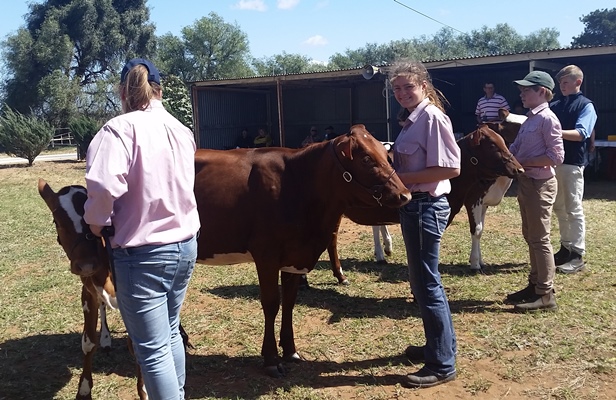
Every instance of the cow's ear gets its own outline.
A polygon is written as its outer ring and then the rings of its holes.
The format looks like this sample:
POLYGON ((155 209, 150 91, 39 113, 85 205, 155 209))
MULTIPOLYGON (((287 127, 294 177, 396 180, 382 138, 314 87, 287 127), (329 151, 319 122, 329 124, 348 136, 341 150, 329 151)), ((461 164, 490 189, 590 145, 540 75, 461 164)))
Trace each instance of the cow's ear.
POLYGON ((343 137, 343 140, 340 140, 337 145, 341 155, 346 158, 350 160, 353 160, 352 153, 352 142, 354 139, 351 134, 352 133, 350 133, 343 137))
POLYGON ((479 146, 482 134, 481 129, 484 127, 481 127, 471 134, 472 145, 475 146, 479 146))
POLYGON ((38 189, 39 193, 49 208, 52 212, 56 210, 58 206, 58 200, 57 195, 50 187, 45 180, 39 178, 38 185, 38 189))

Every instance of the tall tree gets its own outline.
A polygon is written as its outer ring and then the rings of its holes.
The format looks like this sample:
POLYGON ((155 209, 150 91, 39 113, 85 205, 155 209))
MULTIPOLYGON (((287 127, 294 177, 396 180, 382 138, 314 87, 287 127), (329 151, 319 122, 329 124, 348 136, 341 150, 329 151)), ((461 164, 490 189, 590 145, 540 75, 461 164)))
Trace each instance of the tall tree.
POLYGON ((312 62, 310 57, 298 54, 290 54, 283 51, 282 53, 269 57, 264 57, 260 59, 254 59, 252 63, 257 75, 269 75, 313 72, 326 68, 321 64, 315 64, 312 62))
MULTIPOLYGON (((81 88, 77 101, 78 106, 96 107, 98 111, 108 111, 109 103, 97 104, 92 100, 101 98, 110 99, 114 96, 110 93, 100 95, 99 90, 110 90, 111 84, 101 85, 100 80, 116 81, 118 70, 126 59, 137 55, 148 56, 153 52, 155 44, 154 25, 149 22, 149 11, 144 0, 48 0, 41 3, 30 3, 25 26, 1 44, 8 74, 3 90, 6 104, 20 112, 33 111, 61 124, 69 122, 66 115, 50 114, 63 107, 49 103, 56 100, 47 96, 57 91, 64 93, 60 99, 72 95, 75 85, 81 88)), ((79 111, 92 112, 92 108, 79 111)))
POLYGON ((350 68, 357 67, 367 64, 379 64, 388 63, 399 58, 410 58, 423 61, 476 56, 481 56, 526 51, 541 50, 559 47, 558 38, 558 31, 552 28, 544 28, 525 37, 519 34, 509 24, 498 24, 493 28, 484 27, 464 34, 455 34, 451 28, 443 28, 434 35, 430 37, 423 35, 417 38, 396 40, 389 43, 380 45, 373 43, 368 43, 365 47, 355 50, 347 50, 345 54, 337 53, 330 57, 328 68, 350 68))
POLYGON ((584 23, 585 27, 583 32, 578 36, 573 38, 572 45, 575 46, 581 46, 604 45, 616 43, 616 8, 592 11, 591 13, 580 18, 580 21, 584 23))
POLYGON ((181 39, 175 37, 171 34, 164 35, 157 53, 162 69, 166 72, 177 76, 186 81, 195 81, 199 80, 249 76, 253 74, 247 61, 250 56, 247 35, 240 29, 238 25, 225 22, 218 14, 212 12, 207 16, 197 20, 193 25, 185 27, 181 30, 182 35, 181 39))

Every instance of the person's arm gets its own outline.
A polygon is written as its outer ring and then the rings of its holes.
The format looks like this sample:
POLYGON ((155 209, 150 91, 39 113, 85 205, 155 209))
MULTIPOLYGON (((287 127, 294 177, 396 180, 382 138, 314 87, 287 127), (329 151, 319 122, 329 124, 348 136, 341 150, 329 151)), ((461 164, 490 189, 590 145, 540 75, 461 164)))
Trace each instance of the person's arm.
POLYGON ((113 214, 114 201, 128 191, 128 185, 125 179, 129 168, 129 155, 124 144, 116 132, 109 125, 105 125, 95 136, 88 148, 86 160, 86 173, 85 178, 88 194, 88 198, 84 206, 84 221, 88 223, 93 234, 100 236, 101 227, 111 225, 111 218, 113 214))
POLYGON ((593 152, 595 151, 595 129, 593 129, 591 133, 588 150, 592 153, 593 152))
POLYGON ((413 184, 435 182, 455 178, 460 174, 460 168, 436 167, 429 167, 419 171, 412 172, 398 173, 398 175, 402 181, 404 183, 408 185, 413 184))
POLYGON ((579 142, 589 138, 592 133, 597 117, 593 104, 589 103, 583 108, 578 117, 576 122, 575 129, 567 130, 562 130, 562 135, 564 140, 575 141, 579 142))

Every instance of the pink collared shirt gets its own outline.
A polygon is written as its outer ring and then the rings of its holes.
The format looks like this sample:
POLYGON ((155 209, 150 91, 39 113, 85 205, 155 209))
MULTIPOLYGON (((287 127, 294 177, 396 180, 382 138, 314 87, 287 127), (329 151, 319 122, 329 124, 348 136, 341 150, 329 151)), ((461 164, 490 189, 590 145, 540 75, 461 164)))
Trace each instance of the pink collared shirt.
POLYGON ((167 112, 159 100, 152 100, 149 107, 142 111, 133 111, 114 118, 107 122, 96 135, 89 146, 86 161, 86 179, 88 198, 85 204, 84 220, 89 224, 102 226, 114 224, 115 234, 111 243, 113 247, 134 247, 144 245, 169 244, 187 239, 195 235, 200 226, 193 189, 195 176, 194 155, 196 149, 193 133, 167 112))
POLYGON ((554 166, 562 164, 564 157, 564 150, 562 136, 561 126, 559 121, 555 114, 551 111, 547 102, 545 102, 530 110, 527 114, 528 118, 521 126, 516 138, 510 147, 511 153, 517 158, 524 160, 545 155, 553 161, 553 165, 540 167, 524 166, 526 176, 535 179, 547 179, 553 177, 555 174, 554 166))
MULTIPOLYGON (((419 171, 429 167, 460 168, 460 150, 455 140, 452 125, 449 117, 428 100, 424 99, 409 116, 393 146, 394 156, 394 167, 398 173, 419 171)), ((433 196, 438 196, 450 193, 451 185, 449 179, 427 183, 406 184, 410 192, 428 192, 433 196)))

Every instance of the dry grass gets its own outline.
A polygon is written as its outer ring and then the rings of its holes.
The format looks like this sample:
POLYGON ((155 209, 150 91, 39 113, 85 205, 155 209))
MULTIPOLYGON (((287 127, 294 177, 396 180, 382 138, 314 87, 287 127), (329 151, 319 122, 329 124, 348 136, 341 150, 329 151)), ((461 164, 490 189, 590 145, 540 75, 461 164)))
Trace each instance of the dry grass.
MULTIPOLYGON (((616 237, 616 182, 587 182, 586 213, 587 217, 588 267, 584 273, 556 278, 559 312, 534 315, 513 314, 501 301, 506 294, 523 286, 526 280, 528 254, 520 233, 520 222, 515 197, 508 196, 500 206, 489 210, 483 244, 484 261, 489 264, 482 275, 469 275, 467 261, 470 245, 465 214, 459 215, 444 237, 441 260, 443 279, 448 292, 459 342, 458 379, 450 384, 423 390, 408 390, 399 386, 400 376, 415 370, 400 354, 408 343, 420 343, 423 333, 417 308, 410 302, 404 262, 404 252, 398 227, 393 227, 395 252, 387 266, 377 266, 373 261, 370 229, 345 221, 341 233, 340 256, 352 286, 342 287, 336 285, 325 256, 310 276, 312 288, 299 294, 294 319, 296 342, 305 363, 289 366, 286 379, 274 380, 262 374, 260 352, 263 324, 254 265, 197 268, 183 312, 183 323, 196 347, 188 357, 187 399, 406 399, 614 399, 616 392, 611 383, 616 377, 616 290, 612 238, 616 237)), ((0 280, 0 399, 69 399, 75 396, 81 366, 80 335, 82 327, 79 279, 70 273, 66 257, 56 242, 51 216, 35 188, 38 177, 47 179, 55 190, 67 184, 83 184, 84 164, 76 162, 47 162, 30 167, 0 167, 0 280)), ((113 351, 95 356, 94 399, 131 399, 136 397, 133 362, 124 344, 125 331, 118 313, 111 313, 110 323, 115 339, 113 351)), ((555 224, 552 239, 559 235, 555 224)))

